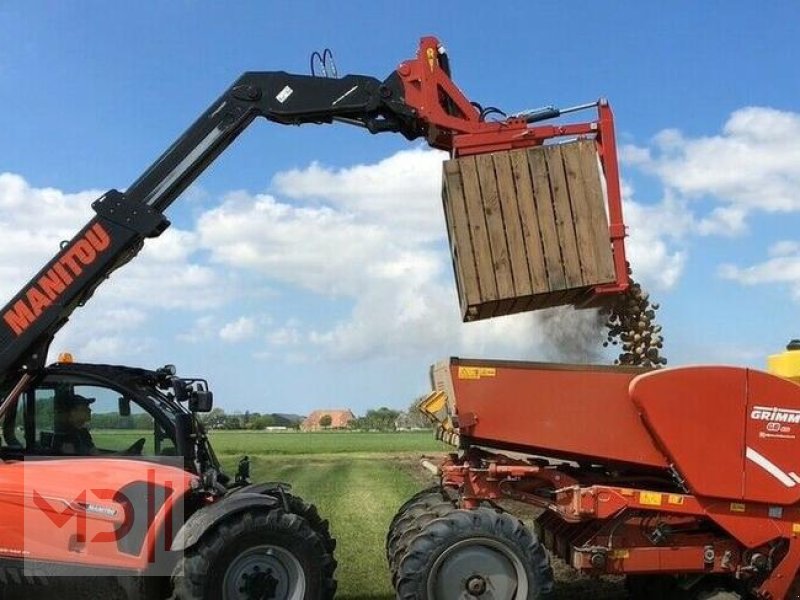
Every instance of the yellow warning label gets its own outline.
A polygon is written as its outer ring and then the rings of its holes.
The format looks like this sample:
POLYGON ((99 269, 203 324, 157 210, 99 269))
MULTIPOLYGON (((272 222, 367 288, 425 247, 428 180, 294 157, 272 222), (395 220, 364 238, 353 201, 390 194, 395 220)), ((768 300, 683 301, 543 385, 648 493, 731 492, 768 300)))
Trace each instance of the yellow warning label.
POLYGON ((469 367, 459 366, 458 371, 458 379, 470 379, 475 380, 484 377, 496 377, 496 369, 487 367, 469 367))
POLYGON ((654 492, 643 492, 645 491, 639 493, 639 500, 640 504, 645 505, 660 506, 662 503, 662 494, 654 492))
POLYGON ((614 550, 611 554, 611 559, 625 559, 629 558, 630 554, 629 550, 623 549, 614 550))
POLYGON ((792 532, 795 533, 800 533, 800 523, 793 523, 792 526, 792 532))
POLYGON ((730 511, 733 512, 745 512, 746 510, 746 505, 742 503, 731 503, 730 506, 730 511))
POLYGON ((668 496, 668 500, 667 500, 669 504, 678 505, 683 505, 684 503, 684 497, 680 495, 673 494, 669 494, 668 496))

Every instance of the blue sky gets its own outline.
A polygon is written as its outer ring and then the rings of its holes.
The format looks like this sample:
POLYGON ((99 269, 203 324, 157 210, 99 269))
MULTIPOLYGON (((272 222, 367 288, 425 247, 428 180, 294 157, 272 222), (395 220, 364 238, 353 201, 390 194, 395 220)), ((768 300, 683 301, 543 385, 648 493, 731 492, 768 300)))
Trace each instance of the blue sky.
MULTIPOLYGON (((800 333, 796 316, 800 297, 800 118, 796 28, 800 9, 795 2, 550 3, 194 2, 4 2, 0 4, 0 292, 8 299, 90 215, 89 202, 109 188, 125 188, 244 70, 284 70, 307 74, 310 52, 328 47, 334 51, 339 71, 385 77, 403 60, 413 56, 420 36, 436 34, 450 52, 455 81, 471 99, 513 111, 549 104, 566 106, 608 96, 616 114, 634 273, 661 303, 667 354, 673 364, 722 362, 762 367, 766 356, 800 333)), ((70 349, 81 359, 153 366, 174 361, 183 373, 207 375, 225 409, 306 412, 316 408, 402 406, 426 391, 428 364, 449 355, 534 359, 558 359, 545 323, 533 314, 474 324, 460 324, 438 195, 441 155, 395 135, 372 136, 344 125, 294 128, 260 122, 252 126, 168 211, 174 227, 113 278, 58 336, 53 350, 70 349)), ((583 315, 564 315, 581 327, 583 315)))

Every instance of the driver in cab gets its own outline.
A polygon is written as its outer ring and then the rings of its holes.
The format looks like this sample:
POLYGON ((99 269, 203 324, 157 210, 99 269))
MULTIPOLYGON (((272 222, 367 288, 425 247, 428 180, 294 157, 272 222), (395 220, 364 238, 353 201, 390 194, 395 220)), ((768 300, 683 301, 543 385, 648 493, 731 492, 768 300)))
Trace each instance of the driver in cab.
POLYGON ((100 454, 88 429, 88 425, 91 419, 91 404, 95 402, 95 398, 88 398, 78 394, 73 394, 65 403, 65 410, 61 415, 58 450, 62 454, 83 456, 100 454))

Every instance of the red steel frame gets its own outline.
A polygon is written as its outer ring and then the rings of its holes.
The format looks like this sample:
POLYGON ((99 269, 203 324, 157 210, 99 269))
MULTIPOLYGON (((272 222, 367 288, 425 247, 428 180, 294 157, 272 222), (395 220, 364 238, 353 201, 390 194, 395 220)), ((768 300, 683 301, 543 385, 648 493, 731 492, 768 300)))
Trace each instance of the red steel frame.
POLYGON ((626 291, 629 285, 624 239, 626 234, 623 216, 613 113, 607 101, 602 99, 597 102, 597 119, 591 122, 532 126, 522 117, 511 117, 501 121, 482 121, 478 111, 455 84, 441 64, 442 46, 435 37, 423 37, 416 58, 400 64, 397 71, 404 85, 406 103, 416 109, 419 118, 428 124, 428 143, 433 147, 450 152, 454 158, 463 156, 534 147, 556 138, 592 136, 595 140, 606 182, 610 240, 612 245, 616 278, 614 282, 594 287, 593 296, 613 295, 626 291))
POLYGON ((544 543, 578 570, 599 574, 629 574, 686 573, 732 575, 740 579, 759 577, 759 561, 777 563, 768 576, 754 590, 758 598, 772 600, 787 598, 800 565, 800 506, 782 506, 778 517, 776 507, 765 504, 740 503, 642 487, 624 487, 589 483, 556 467, 539 466, 482 451, 459 459, 453 456, 440 466, 443 486, 457 490, 462 508, 476 507, 484 500, 513 499, 546 509, 538 524, 544 543), (642 536, 641 529, 648 519, 672 526, 669 541, 661 546, 642 536), (719 525, 704 535, 682 535, 681 528, 696 528, 704 524, 719 525), (550 498, 535 492, 540 487, 552 490, 550 498))

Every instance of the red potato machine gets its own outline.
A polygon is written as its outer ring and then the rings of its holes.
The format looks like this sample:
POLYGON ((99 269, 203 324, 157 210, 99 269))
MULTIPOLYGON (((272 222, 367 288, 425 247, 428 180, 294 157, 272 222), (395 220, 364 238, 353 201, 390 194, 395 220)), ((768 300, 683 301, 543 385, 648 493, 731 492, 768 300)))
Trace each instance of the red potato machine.
MULTIPOLYGON (((452 503, 451 510, 476 509, 506 498, 542 508, 535 527, 539 540, 553 554, 583 573, 627 575, 630 594, 638 598, 746 598, 778 599, 799 597, 795 581, 800 567, 800 386, 786 378, 747 368, 700 366, 648 371, 619 367, 585 367, 519 362, 479 361, 451 358, 432 367, 433 392, 420 406, 439 423, 439 434, 460 449, 440 465, 441 496, 452 503)), ((546 597, 552 586, 545 569, 530 579, 540 595, 506 595, 510 598, 546 597)), ((407 555, 419 551, 419 539, 436 519, 423 523, 414 536, 406 534, 402 551, 407 555)), ((401 564, 409 558, 395 555, 395 581, 407 576, 401 564)))

